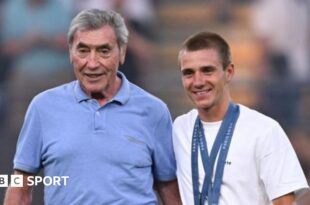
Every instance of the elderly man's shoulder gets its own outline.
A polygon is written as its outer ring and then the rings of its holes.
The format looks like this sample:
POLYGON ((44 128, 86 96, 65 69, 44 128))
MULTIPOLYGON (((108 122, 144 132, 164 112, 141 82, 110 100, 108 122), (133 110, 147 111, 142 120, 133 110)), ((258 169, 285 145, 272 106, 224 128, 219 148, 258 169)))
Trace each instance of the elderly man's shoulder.
POLYGON ((130 96, 131 94, 131 99, 137 102, 141 105, 144 104, 148 106, 155 106, 152 108, 166 107, 166 103, 161 99, 159 97, 158 98, 154 92, 154 94, 140 87, 133 84, 131 84, 131 91, 130 96))
POLYGON ((50 88, 39 93, 33 98, 32 102, 38 104, 43 104, 47 105, 50 104, 54 104, 60 102, 61 100, 74 99, 74 91, 75 85, 77 82, 78 81, 73 81, 68 83, 67 83, 51 88, 50 88))

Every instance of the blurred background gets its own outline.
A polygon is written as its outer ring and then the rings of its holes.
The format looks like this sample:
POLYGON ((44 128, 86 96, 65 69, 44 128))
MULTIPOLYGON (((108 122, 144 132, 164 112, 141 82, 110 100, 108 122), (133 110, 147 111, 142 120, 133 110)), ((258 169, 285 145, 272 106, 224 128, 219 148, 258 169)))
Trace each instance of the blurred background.
MULTIPOLYGON (((74 76, 69 62, 66 35, 71 19, 76 13, 85 8, 115 9, 125 17, 130 30, 129 46, 125 64, 121 69, 129 79, 165 101, 168 105, 173 118, 190 110, 193 106, 185 95, 181 82, 181 75, 177 60, 178 51, 183 40, 190 35, 203 30, 207 30, 219 33, 228 41, 232 49, 232 57, 236 70, 236 75, 231 86, 232 97, 235 101, 256 109, 280 122, 293 144, 309 182, 310 180, 310 61, 310 0, 142 0, 0 0, 0 160, 0 174, 12 174, 12 163, 19 131, 21 127, 26 109, 33 96, 46 89, 73 80, 74 76)), ((34 205, 43 204, 42 187, 35 187, 34 205)), ((309 193, 298 200, 300 205, 310 205, 309 193)), ((5 188, 0 188, 0 204, 3 199, 5 188)))

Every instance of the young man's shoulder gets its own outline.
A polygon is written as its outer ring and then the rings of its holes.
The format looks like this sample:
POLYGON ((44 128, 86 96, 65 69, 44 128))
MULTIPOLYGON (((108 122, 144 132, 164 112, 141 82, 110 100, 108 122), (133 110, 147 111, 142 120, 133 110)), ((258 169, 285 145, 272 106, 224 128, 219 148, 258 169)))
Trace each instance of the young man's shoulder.
POLYGON ((185 125, 190 126, 194 125, 194 123, 198 115, 198 113, 197 109, 193 109, 189 111, 188 112, 177 117, 176 118, 173 123, 175 127, 180 126, 180 127, 184 127, 185 125))
MULTIPOLYGON (((240 108, 240 115, 238 121, 241 124, 246 124, 247 126, 260 127, 264 128, 271 127, 278 125, 278 122, 273 119, 270 117, 254 109, 252 109, 244 105, 240 104, 238 104, 240 108)), ((187 126, 192 127, 198 115, 198 113, 197 109, 192 109, 186 113, 179 116, 174 120, 174 127, 182 127, 187 126)))
POLYGON ((240 111, 240 115, 238 121, 244 125, 248 126, 249 127, 255 127, 256 129, 260 129, 265 130, 272 127, 277 126, 279 126, 277 121, 270 117, 254 109, 252 109, 244 105, 240 104, 239 103, 240 111))

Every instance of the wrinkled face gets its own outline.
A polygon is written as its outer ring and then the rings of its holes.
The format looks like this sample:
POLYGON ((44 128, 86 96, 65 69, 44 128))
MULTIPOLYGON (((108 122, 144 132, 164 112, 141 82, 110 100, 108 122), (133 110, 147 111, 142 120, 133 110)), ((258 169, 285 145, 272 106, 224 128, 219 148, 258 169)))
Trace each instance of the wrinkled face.
POLYGON ((116 37, 114 29, 110 25, 106 25, 96 30, 79 30, 75 33, 74 38, 72 45, 70 49, 70 59, 72 63, 74 68, 74 72, 82 87, 85 92, 89 95, 97 94, 101 94, 106 92, 113 87, 117 77, 117 72, 119 65, 124 63, 126 47, 122 48, 118 46, 116 37))
POLYGON ((211 49, 205 49, 194 51, 182 51, 180 54, 180 62, 182 77, 182 82, 185 90, 187 94, 194 103, 199 110, 209 110, 214 107, 220 107, 229 100, 229 95, 227 85, 231 79, 234 73, 234 68, 232 64, 229 65, 225 71, 224 71, 222 63, 218 53, 215 49, 209 48, 211 49))

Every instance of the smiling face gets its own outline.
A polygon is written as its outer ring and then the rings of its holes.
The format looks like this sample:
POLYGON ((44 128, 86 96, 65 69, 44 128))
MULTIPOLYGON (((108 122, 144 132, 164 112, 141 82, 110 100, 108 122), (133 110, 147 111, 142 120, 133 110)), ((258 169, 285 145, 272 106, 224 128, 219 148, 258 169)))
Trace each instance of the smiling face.
POLYGON ((117 91, 117 86, 118 82, 117 77, 118 66, 124 63, 126 47, 120 48, 118 45, 114 29, 110 25, 106 25, 96 30, 78 30, 74 35, 74 39, 70 51, 70 59, 73 65, 76 77, 79 81, 82 88, 89 96, 95 96, 102 95, 104 98, 108 95, 114 95, 117 91))
POLYGON ((221 120, 225 113, 230 99, 228 88, 228 84, 232 78, 234 73, 234 68, 232 64, 229 64, 225 71, 223 68, 223 64, 221 60, 216 49, 211 48, 194 51, 189 51, 185 50, 181 51, 179 60, 180 60, 181 69, 182 75, 182 80, 184 88, 189 98, 193 101, 197 108, 201 117, 206 121, 221 120))

